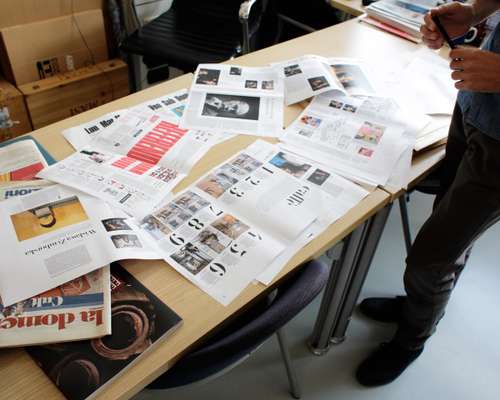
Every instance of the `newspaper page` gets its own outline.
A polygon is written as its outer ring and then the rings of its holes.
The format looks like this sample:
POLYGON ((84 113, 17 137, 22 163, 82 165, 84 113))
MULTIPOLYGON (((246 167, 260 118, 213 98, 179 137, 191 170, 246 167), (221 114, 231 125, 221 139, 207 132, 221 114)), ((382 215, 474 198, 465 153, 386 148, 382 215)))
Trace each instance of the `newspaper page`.
POLYGON ((325 60, 332 69, 335 76, 340 83, 346 94, 353 96, 369 96, 376 95, 377 91, 377 88, 375 84, 375 79, 373 79, 373 73, 364 62, 355 59, 347 58, 339 58, 333 57, 325 60))
POLYGON ((278 63, 272 65, 278 70, 282 79, 284 79, 285 87, 285 101, 286 105, 290 105, 320 94, 329 91, 336 90, 345 94, 345 90, 337 78, 328 64, 326 59, 322 57, 313 55, 304 55, 304 56, 278 63))
POLYGON ((415 57, 406 68, 402 71, 397 84, 392 87, 388 88, 390 94, 403 108, 424 114, 434 115, 439 114, 451 116, 458 92, 451 77, 448 61, 433 51, 428 49, 422 49, 415 53, 415 57))
POLYGON ((56 288, 7 307, 3 307, 0 300, 0 347, 10 347, 54 343, 95 338, 111 334, 110 266, 107 266, 75 279, 56 288))
POLYGON ((235 66, 220 64, 200 64, 196 70, 194 80, 190 90, 188 104, 181 120, 181 128, 207 130, 211 132, 217 132, 278 137, 282 134, 284 107, 283 103, 284 93, 284 84, 277 70, 271 67, 262 67, 256 68, 235 66))
POLYGON ((38 172, 47 166, 47 162, 33 140, 21 140, 0 148, 0 182, 4 182, 26 180, 33 180, 38 172))
POLYGON ((13 198, 0 202, 0 242, 4 250, 0 254, 0 293, 5 307, 54 288, 119 259, 154 259, 158 258, 150 246, 151 241, 126 214, 119 210, 110 208, 108 204, 96 198, 70 188, 59 185, 55 185, 27 195, 13 198))
POLYGON ((18 196, 23 196, 55 184, 55 183, 40 179, 36 180, 24 181, 12 181, 5 183, 0 183, 0 201, 9 199, 10 198, 18 196))
POLYGON ((376 97, 357 98, 330 93, 326 93, 315 98, 312 102, 288 128, 285 132, 283 140, 291 150, 295 148, 294 152, 305 154, 310 158, 329 166, 338 173, 348 178, 375 186, 385 184, 392 172, 394 166, 408 146, 408 140, 405 133, 408 128, 405 122, 406 118, 397 105, 391 99, 376 97), (305 153, 300 149, 308 149, 305 153))
POLYGON ((311 181, 296 179, 281 167, 259 160, 267 150, 251 146, 209 172, 171 201, 143 219, 141 227, 150 233, 164 259, 179 272, 225 306, 230 302, 316 220, 334 221, 338 217, 339 210, 331 207, 334 201, 331 195, 318 189, 311 181))
MULTIPOLYGON (((188 93, 186 89, 183 89, 165 96, 147 101, 130 108, 137 112, 133 115, 138 119, 129 121, 128 126, 137 126, 146 121, 151 114, 161 114, 174 119, 180 119, 184 110, 188 93)), ((92 139, 98 135, 105 129, 109 127, 121 117, 127 110, 123 109, 109 113, 89 122, 64 130, 63 135, 77 151, 90 144, 92 139)))
POLYGON ((450 125, 451 121, 451 117, 446 115, 434 115, 432 120, 425 128, 418 132, 414 149, 416 151, 420 151, 435 143, 447 138, 450 125))
POLYGON ((315 55, 306 55, 301 57, 272 65, 278 69, 285 83, 285 104, 290 105, 321 94, 326 92, 335 91, 339 93, 353 95, 375 95, 375 88, 366 66, 361 62, 357 60, 345 58, 327 58, 315 55))

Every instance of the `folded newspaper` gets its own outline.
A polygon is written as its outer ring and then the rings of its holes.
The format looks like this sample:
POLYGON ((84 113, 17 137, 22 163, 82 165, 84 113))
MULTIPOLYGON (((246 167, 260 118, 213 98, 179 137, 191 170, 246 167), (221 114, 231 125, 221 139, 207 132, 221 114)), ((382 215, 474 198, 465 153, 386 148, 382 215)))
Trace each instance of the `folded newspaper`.
POLYGON ((11 347, 55 343, 96 338, 111 334, 111 311, 109 266, 100 269, 66 283, 56 288, 15 304, 8 307, 3 307, 0 300, 0 347, 11 347))
POLYGON ((123 211, 112 208, 101 200, 70 188, 55 185, 20 197, 16 197, 0 202, 0 241, 2 248, 0 255, 0 293, 4 306, 8 306, 54 288, 85 274, 93 271, 113 261, 124 259, 155 259, 159 257, 149 246, 149 239, 123 211))
POLYGON ((276 70, 271 67, 242 67, 220 64, 200 64, 196 70, 193 83, 191 87, 187 106, 182 118, 180 126, 186 129, 194 129, 207 130, 211 132, 221 132, 278 137, 282 133, 284 109, 283 103, 284 91, 283 81, 276 70))
POLYGON ((331 91, 337 91, 343 94, 358 95, 370 95, 375 93, 366 69, 361 62, 352 59, 332 58, 327 58, 315 55, 304 55, 304 56, 278 63, 273 64, 273 67, 277 69, 285 83, 285 104, 290 105, 320 94, 331 91))

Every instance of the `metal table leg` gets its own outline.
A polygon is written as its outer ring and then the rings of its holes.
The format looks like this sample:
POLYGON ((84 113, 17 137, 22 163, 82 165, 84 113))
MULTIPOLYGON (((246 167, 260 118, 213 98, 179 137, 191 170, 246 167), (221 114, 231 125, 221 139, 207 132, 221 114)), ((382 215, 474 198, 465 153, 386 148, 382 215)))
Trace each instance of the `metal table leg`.
POLYGON ((365 222, 345 238, 343 242, 340 259, 333 261, 328 281, 323 295, 322 300, 309 345, 311 351, 316 355, 323 355, 328 351, 334 326, 336 325, 345 296, 357 255, 360 249, 360 243, 365 227, 367 223, 365 222))
POLYGON ((347 328, 353 313, 372 261, 392 207, 392 202, 387 205, 369 220, 363 233, 360 243, 360 251, 353 267, 352 279, 347 284, 345 299, 340 309, 339 316, 333 329, 333 334, 330 340, 333 343, 341 343, 345 338, 347 328))

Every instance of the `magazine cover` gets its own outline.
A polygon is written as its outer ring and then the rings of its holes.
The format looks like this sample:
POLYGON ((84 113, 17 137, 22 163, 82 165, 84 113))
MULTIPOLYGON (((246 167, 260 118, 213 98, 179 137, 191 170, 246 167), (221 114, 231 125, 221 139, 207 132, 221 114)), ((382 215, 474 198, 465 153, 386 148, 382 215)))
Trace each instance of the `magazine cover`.
POLYGON ((93 398, 104 386, 134 363, 142 355, 151 350, 179 325, 182 319, 118 264, 111 265, 112 335, 97 339, 60 344, 27 348, 27 351, 54 383, 69 400, 93 398))
POLYGON ((26 300, 7 307, 3 307, 0 298, 0 348, 71 341, 100 337, 111 333, 110 279, 109 266, 103 268, 73 280, 56 288, 26 300))

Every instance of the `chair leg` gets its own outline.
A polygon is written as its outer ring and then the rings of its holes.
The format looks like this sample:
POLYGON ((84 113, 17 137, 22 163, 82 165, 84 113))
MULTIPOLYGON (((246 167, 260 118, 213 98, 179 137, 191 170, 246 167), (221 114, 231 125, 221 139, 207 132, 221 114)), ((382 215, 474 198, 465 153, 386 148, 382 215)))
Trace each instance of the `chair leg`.
POLYGON ((301 390, 295 369, 294 369, 289 352, 287 339, 283 329, 279 329, 276 333, 278 340, 282 357, 285 365, 288 378, 290 386, 290 390, 292 395, 295 399, 301 399, 301 390))
POLYGON ((411 233, 410 229, 408 212, 406 195, 403 195, 398 198, 399 203, 401 216, 405 243, 407 254, 409 253, 412 243, 411 233))

